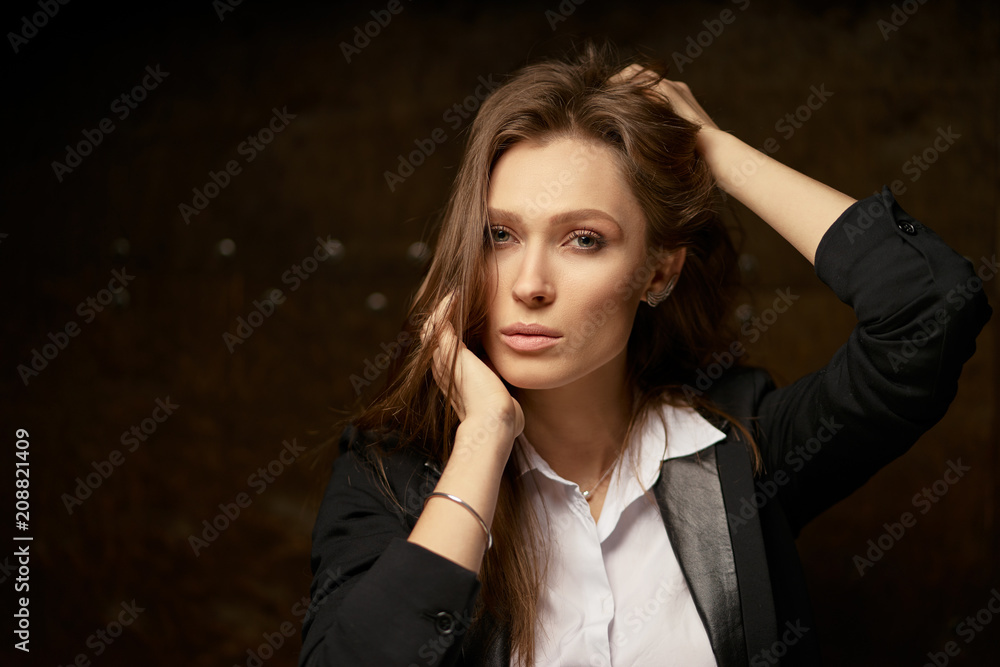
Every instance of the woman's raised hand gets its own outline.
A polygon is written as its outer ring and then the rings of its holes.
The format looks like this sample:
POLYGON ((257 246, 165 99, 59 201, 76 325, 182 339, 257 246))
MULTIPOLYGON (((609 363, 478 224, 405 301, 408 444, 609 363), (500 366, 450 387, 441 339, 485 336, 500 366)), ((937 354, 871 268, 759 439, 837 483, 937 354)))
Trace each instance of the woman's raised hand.
POLYGON ((434 345, 432 372, 439 387, 447 395, 450 378, 449 367, 455 345, 459 346, 455 370, 455 385, 452 390, 450 400, 461 422, 480 420, 484 422, 509 424, 512 430, 512 439, 522 432, 524 425, 524 416, 520 405, 510 394, 495 370, 475 354, 459 339, 451 322, 445 317, 454 295, 450 292, 436 307, 422 327, 420 336, 422 344, 434 345), (432 336, 436 337, 436 342, 428 338, 432 336))
POLYGON ((628 80, 638 77, 637 82, 648 81, 657 81, 652 89, 658 92, 668 99, 675 113, 683 118, 704 128, 720 129, 703 109, 694 97, 686 83, 663 78, 658 74, 636 63, 627 67, 617 74, 612 80, 628 80))
POLYGON ((658 74, 639 65, 631 65, 612 77, 612 81, 626 81, 637 77, 636 82, 650 85, 651 89, 664 96, 678 115, 700 126, 697 138, 697 150, 709 166, 719 187, 749 208, 780 234, 811 262, 815 262, 815 253, 823 236, 854 199, 782 164, 727 132, 721 131, 697 102, 685 83, 661 78, 658 74))
POLYGON ((438 385, 447 396, 451 380, 450 362, 457 345, 458 353, 450 400, 461 421, 457 429, 452 452, 434 490, 460 498, 464 506, 433 495, 436 502, 427 503, 412 531, 407 539, 474 572, 480 571, 485 551, 490 543, 488 537, 495 513, 501 478, 512 452, 514 440, 524 428, 524 417, 520 405, 510 394, 499 376, 467 347, 456 334, 454 327, 447 317, 455 293, 450 293, 436 305, 421 330, 421 344, 433 346, 432 372, 438 385), (488 530, 485 537, 482 528, 484 523, 488 530))

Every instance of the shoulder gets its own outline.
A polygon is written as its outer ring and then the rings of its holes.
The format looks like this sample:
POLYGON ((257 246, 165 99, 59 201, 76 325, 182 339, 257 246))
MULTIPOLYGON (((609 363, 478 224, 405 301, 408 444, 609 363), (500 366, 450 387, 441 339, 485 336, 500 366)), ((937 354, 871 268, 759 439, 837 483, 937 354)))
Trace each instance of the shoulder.
POLYGON ((440 473, 427 456, 420 452, 400 445, 400 434, 395 431, 383 431, 361 430, 354 423, 345 426, 340 436, 338 445, 339 453, 334 463, 327 496, 343 500, 344 493, 353 496, 359 493, 384 500, 390 506, 403 507, 408 514, 419 514, 420 504, 419 499, 440 473))
POLYGON ((707 396, 720 410, 741 420, 747 420, 755 415, 761 400, 766 394, 775 389, 775 384, 769 372, 763 368, 751 366, 737 366, 723 373, 706 391, 707 396))

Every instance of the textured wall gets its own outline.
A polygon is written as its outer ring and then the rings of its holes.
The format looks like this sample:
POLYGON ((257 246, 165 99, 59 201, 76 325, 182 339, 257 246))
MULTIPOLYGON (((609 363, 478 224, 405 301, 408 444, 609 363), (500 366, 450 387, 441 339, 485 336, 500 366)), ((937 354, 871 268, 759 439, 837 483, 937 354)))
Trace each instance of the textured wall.
MULTIPOLYGON (((757 146, 777 140, 776 158, 860 199, 894 180, 903 206, 977 264, 997 252, 998 12, 989 2, 830 3, 808 11, 789 2, 661 3, 649 6, 594 1, 436 7, 408 3, 366 46, 346 55, 344 46, 385 2, 343 7, 245 1, 235 7, 206 1, 165 6, 68 4, 33 34, 21 21, 39 10, 35 3, 14 3, 0 25, 29 37, 8 39, 6 105, 16 115, 5 136, 0 261, 5 298, 0 389, 5 480, 13 479, 14 428, 26 428, 30 436, 32 657, 63 665, 83 654, 97 664, 245 665, 270 633, 295 629, 266 665, 294 665, 301 617, 295 606, 307 592, 309 535, 326 464, 296 453, 331 438, 330 426, 357 398, 351 380, 394 338, 421 272, 411 244, 428 240, 459 158, 466 121, 453 108, 528 60, 562 52, 582 36, 609 37, 624 48, 641 47, 670 61, 720 125, 757 146), (435 132, 444 139, 414 172, 390 188, 384 174, 435 132), (808 101, 814 87, 833 93, 797 127, 782 119, 808 101), (225 504, 247 504, 215 539, 201 534, 225 504), (131 621, 110 646, 93 633, 120 618, 131 621), (283 296, 270 316, 249 316, 274 288, 283 296), (18 366, 30 367, 34 350, 51 358, 24 382, 18 366), (914 163, 950 127, 954 139, 927 153, 926 170, 914 163), (101 141, 75 163, 65 146, 101 141), (238 317, 258 324, 244 341, 223 336, 240 334, 238 317), (731 23, 713 23, 728 8, 731 23)), ((962 650, 949 664, 980 665, 1000 655, 1000 617, 966 643, 955 625, 982 609, 999 581, 996 321, 987 326, 949 414, 904 457, 804 530, 800 546, 829 664, 919 664, 954 640, 962 650), (918 522, 861 576, 852 560, 907 510, 918 522), (923 515, 911 499, 959 459, 972 469, 923 515)), ((854 315, 816 279, 811 266, 763 223, 743 210, 746 304, 760 312, 781 288, 801 296, 750 348, 752 359, 786 382, 822 365, 851 330, 854 315)), ((12 546, 4 546, 0 590, 13 598, 12 546)), ((996 281, 985 285, 997 305, 996 281)))

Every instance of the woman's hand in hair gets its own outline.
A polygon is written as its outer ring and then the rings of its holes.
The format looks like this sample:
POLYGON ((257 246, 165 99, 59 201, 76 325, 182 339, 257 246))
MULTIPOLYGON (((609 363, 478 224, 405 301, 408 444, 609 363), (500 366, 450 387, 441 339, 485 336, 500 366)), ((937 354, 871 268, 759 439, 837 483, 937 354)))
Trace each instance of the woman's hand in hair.
POLYGON ((719 129, 717 125, 704 110, 694 97, 686 83, 665 79, 658 74, 637 64, 633 64, 627 67, 614 77, 611 81, 625 81, 634 79, 636 83, 643 83, 666 98, 674 112, 681 117, 703 128, 719 129))
POLYGON ((727 132, 721 131, 697 102, 685 83, 664 79, 654 72, 633 64, 616 75, 624 80, 640 77, 636 82, 643 83, 664 96, 677 114, 701 127, 697 137, 697 150, 709 165, 719 187, 737 199, 777 231, 811 262, 815 262, 815 253, 820 240, 832 224, 855 199, 798 172, 782 164, 727 132))
POLYGON ((425 323, 421 331, 421 344, 430 344, 428 337, 436 334, 436 344, 433 354, 432 372, 439 387, 447 396, 450 376, 449 369, 455 346, 459 347, 455 370, 455 386, 451 394, 450 400, 461 422, 480 420, 485 423, 509 424, 511 442, 524 428, 524 416, 521 406, 510 394, 495 370, 471 351, 458 337, 452 324, 446 316, 454 296, 452 292, 439 303, 425 323))
POLYGON ((433 346, 432 370, 436 383, 446 395, 451 391, 450 401, 461 421, 456 431, 453 449, 434 491, 459 497, 466 507, 438 496, 431 497, 435 501, 426 504, 407 540, 458 564, 472 572, 479 572, 489 541, 489 528, 493 522, 502 475, 512 452, 514 439, 524 427, 524 417, 520 406, 507 390, 500 378, 459 339, 449 318, 455 294, 450 293, 436 305, 421 330, 421 344, 433 346), (457 351, 453 387, 451 383, 451 360, 457 351))

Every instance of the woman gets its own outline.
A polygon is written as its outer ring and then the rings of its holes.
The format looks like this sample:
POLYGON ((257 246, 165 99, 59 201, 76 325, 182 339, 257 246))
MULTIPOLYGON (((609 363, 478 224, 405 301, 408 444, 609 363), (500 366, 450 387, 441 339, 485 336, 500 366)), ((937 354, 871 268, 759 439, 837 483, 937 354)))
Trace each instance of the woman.
POLYGON ((717 128, 682 83, 665 80, 637 63, 623 69, 610 52, 587 47, 575 62, 545 62, 523 69, 485 101, 474 123, 427 277, 416 296, 406 328, 415 344, 397 363, 381 396, 347 427, 314 531, 312 604, 303 631, 302 665, 711 665, 818 664, 819 650, 793 540, 803 525, 899 456, 945 413, 976 336, 992 313, 980 290, 959 308, 947 302, 948 291, 972 277, 971 265, 901 209, 887 189, 860 202, 787 168, 717 128), (746 204, 815 265, 818 276, 857 312, 859 325, 825 368, 779 390, 765 372, 735 365, 744 350, 726 326, 735 278, 735 251, 716 211, 720 190, 746 204))

